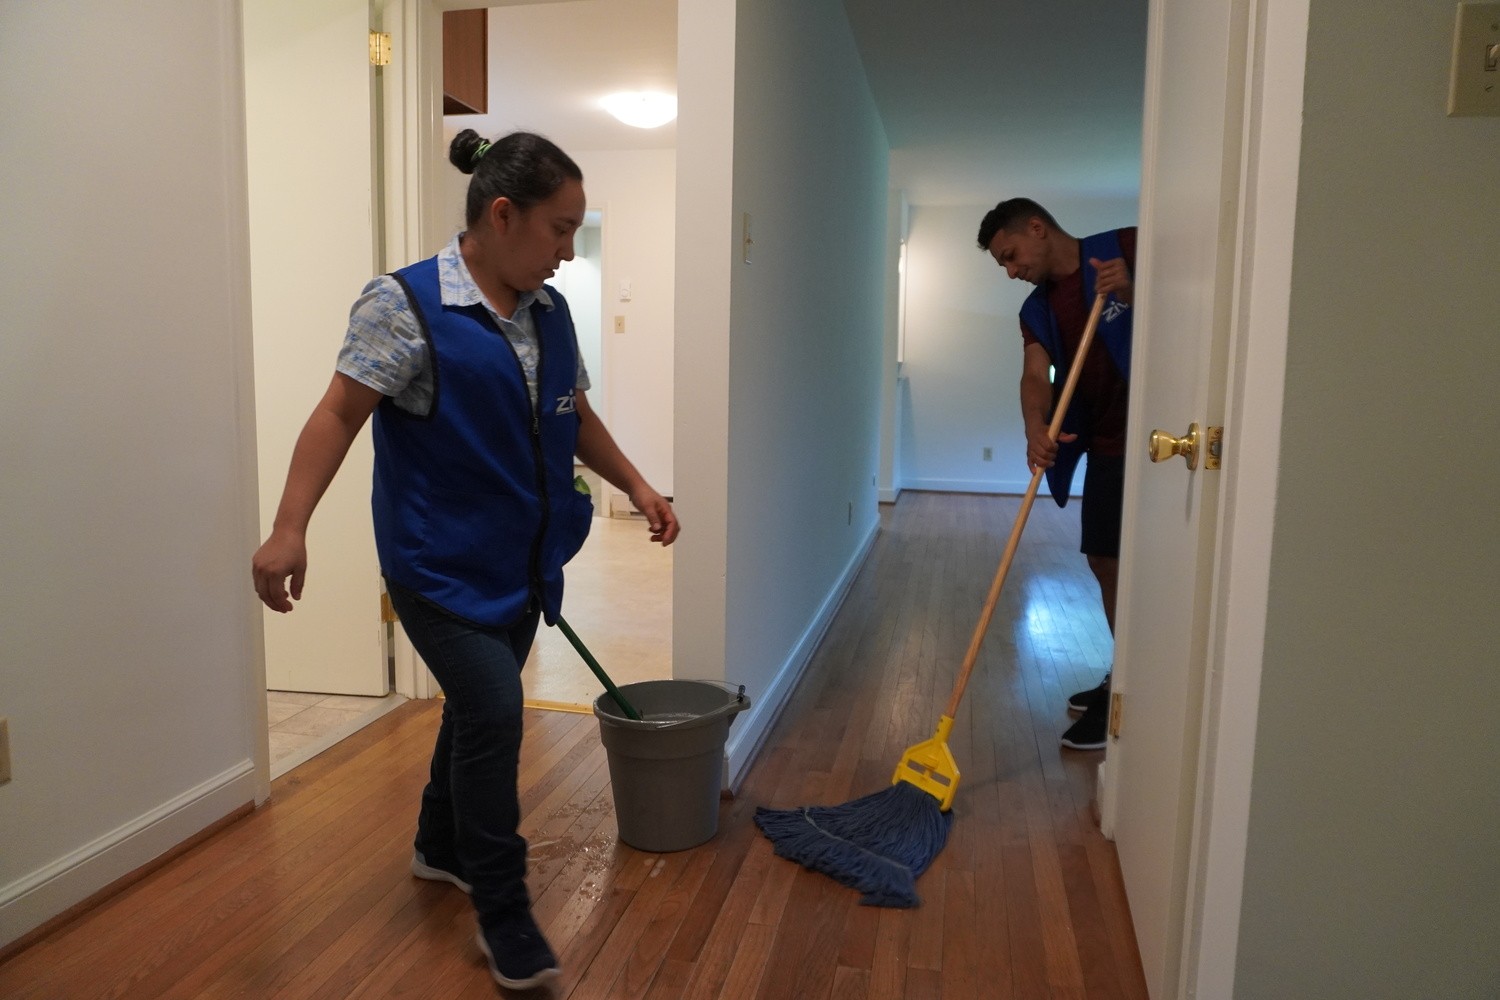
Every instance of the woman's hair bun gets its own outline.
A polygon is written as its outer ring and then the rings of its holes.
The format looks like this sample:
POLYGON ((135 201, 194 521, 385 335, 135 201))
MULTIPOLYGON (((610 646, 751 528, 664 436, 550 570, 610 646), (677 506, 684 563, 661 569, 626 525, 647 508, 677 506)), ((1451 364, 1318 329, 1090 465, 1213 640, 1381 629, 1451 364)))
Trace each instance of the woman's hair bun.
POLYGON ((483 147, 489 145, 474 130, 466 128, 458 133, 450 143, 449 160, 458 170, 467 175, 473 174, 478 161, 475 154, 483 147))

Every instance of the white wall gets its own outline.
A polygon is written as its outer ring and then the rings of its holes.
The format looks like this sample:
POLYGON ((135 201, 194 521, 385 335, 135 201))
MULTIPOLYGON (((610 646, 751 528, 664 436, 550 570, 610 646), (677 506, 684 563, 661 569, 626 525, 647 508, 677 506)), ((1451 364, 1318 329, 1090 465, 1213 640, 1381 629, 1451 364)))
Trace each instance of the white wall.
MULTIPOLYGON (((1032 285, 1008 279, 989 254, 978 249, 977 234, 982 217, 1002 199, 1017 196, 1036 196, 1067 231, 1078 236, 1137 224, 1137 203, 1133 197, 1046 197, 1032 192, 997 189, 995 200, 982 206, 912 206, 910 210, 904 375, 906 379, 898 441, 903 489, 1022 493, 1031 478, 1025 462, 1025 436, 1019 410, 1019 387, 1023 355, 1018 312, 1032 285), (984 447, 992 448, 990 462, 981 458, 984 447)), ((1074 490, 1082 488, 1081 469, 1074 490)))
POLYGON ((1455 5, 1447 0, 1373 0, 1354 19, 1334 0, 1312 0, 1309 24, 1302 152, 1291 292, 1283 437, 1234 997, 1488 998, 1500 995, 1500 862, 1500 743, 1495 720, 1500 688, 1495 622, 1500 600, 1500 477, 1495 456, 1500 434, 1497 259, 1492 236, 1500 225, 1500 119, 1447 119, 1444 114, 1455 5))
POLYGON ((253 761, 264 752, 264 707, 252 709, 260 679, 259 617, 247 574, 256 528, 239 5, 231 0, 169 0, 145 6, 86 0, 0 7, 0 93, 6 149, 0 168, 5 224, 0 230, 0 296, 8 319, 0 345, 0 411, 9 430, 0 441, 0 564, 4 564, 0 715, 9 718, 14 778, 0 792, 0 942, 10 941, 258 795, 253 761))
MULTIPOLYGON (((654 149, 623 151, 565 150, 582 169, 589 210, 602 211, 603 264, 603 419, 624 452, 657 490, 668 496, 674 495, 673 469, 675 241, 675 151, 654 149), (629 278, 633 297, 629 302, 618 301, 619 281, 629 278), (626 316, 626 333, 613 334, 615 315, 626 316)), ((453 232, 463 228, 464 203, 469 177, 448 166, 444 170, 447 212, 453 232)), ((447 142, 458 129, 449 124, 443 137, 447 142)))
MULTIPOLYGON (((708 449, 727 451, 728 496, 701 498, 714 512, 725 510, 726 551, 699 555, 677 561, 675 673, 681 676, 726 676, 761 700, 736 737, 763 725, 808 653, 835 598, 877 527, 876 487, 885 296, 887 146, 841 4, 835 0, 738 3, 732 57, 706 64, 691 55, 696 27, 736 5, 682 13, 679 82, 684 100, 710 92, 732 94, 733 160, 731 173, 702 146, 689 147, 691 105, 679 128, 679 394, 728 395, 722 424, 692 428, 705 441, 686 447, 679 424, 678 481, 684 516, 684 549, 693 543, 698 488, 712 495, 726 465, 708 449), (743 212, 752 215, 753 263, 743 263, 740 239, 743 212), (732 177, 731 212, 711 197, 732 177)), ((713 400, 704 400, 703 413, 719 420, 713 400)))

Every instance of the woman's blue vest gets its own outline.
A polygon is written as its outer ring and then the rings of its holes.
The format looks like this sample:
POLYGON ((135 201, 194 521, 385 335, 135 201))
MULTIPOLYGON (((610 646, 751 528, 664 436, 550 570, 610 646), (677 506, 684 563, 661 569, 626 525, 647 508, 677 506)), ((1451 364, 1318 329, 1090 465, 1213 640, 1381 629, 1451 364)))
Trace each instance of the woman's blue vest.
MULTIPOLYGON (((1020 314, 1022 320, 1048 353, 1054 367, 1054 402, 1066 380, 1073 359, 1064 355, 1062 337, 1048 300, 1045 283, 1036 287, 1023 304, 1020 314)), ((1060 443, 1055 464, 1045 472, 1049 488, 1058 507, 1066 506, 1077 464, 1090 445, 1085 409, 1076 395, 1061 426, 1062 433, 1078 433, 1077 441, 1060 443)), ((1128 305, 1111 297, 1104 308, 1095 336, 1104 343, 1110 356, 1123 378, 1129 380, 1133 313, 1128 305)), ((1090 258, 1106 261, 1124 256, 1115 230, 1080 238, 1080 261, 1085 306, 1091 311, 1095 294, 1096 271, 1088 262, 1090 258)))
POLYGON ((563 593, 562 566, 578 551, 587 535, 593 511, 589 498, 574 491, 574 458, 580 421, 575 407, 576 340, 564 297, 549 287, 554 309, 531 305, 540 347, 537 405, 531 403, 519 357, 484 305, 446 306, 441 301, 436 257, 394 272, 405 289, 426 340, 433 377, 433 399, 428 415, 411 414, 386 397, 376 409, 373 430, 375 449, 373 507, 376 546, 382 571, 388 578, 467 620, 486 626, 508 626, 519 620, 535 598, 549 624, 557 618, 563 593))

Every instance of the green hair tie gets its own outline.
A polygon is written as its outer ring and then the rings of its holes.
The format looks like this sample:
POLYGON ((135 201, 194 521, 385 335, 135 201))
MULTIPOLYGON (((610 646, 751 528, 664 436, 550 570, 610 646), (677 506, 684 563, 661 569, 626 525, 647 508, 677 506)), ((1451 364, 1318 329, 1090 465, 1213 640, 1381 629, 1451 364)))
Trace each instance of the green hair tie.
POLYGON ((488 141, 482 141, 471 155, 471 162, 476 164, 486 153, 490 149, 492 144, 488 141))

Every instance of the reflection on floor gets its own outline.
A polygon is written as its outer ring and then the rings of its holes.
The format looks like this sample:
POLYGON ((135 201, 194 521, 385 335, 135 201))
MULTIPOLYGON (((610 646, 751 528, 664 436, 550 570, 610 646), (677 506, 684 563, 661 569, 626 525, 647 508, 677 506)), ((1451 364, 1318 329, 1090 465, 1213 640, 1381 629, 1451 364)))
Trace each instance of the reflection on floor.
POLYGON ((328 748, 406 701, 404 697, 393 694, 381 697, 334 696, 314 693, 267 691, 267 699, 271 768, 271 778, 276 778, 328 748))
MULTIPOLYGON (((567 566, 563 617, 616 685, 672 677, 672 549, 652 543, 644 520, 596 517, 586 544, 567 566)), ((559 630, 542 625, 522 674, 528 706, 587 711, 604 688, 559 630)))

